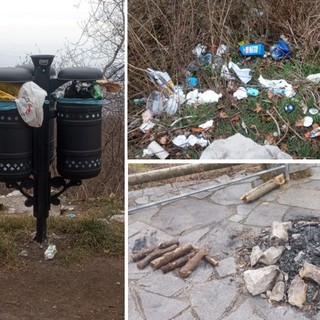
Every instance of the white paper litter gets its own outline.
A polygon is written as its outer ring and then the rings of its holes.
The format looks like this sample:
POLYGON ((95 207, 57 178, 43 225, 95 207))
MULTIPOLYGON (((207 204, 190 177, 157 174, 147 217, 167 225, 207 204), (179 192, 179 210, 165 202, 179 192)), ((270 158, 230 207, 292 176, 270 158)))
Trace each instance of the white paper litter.
POLYGON ((258 80, 262 86, 263 86, 274 92, 274 94, 283 94, 287 97, 290 98, 294 97, 296 93, 293 88, 293 86, 283 79, 277 80, 268 80, 263 78, 262 75, 260 75, 258 80))
POLYGON ((209 128, 213 126, 213 120, 209 120, 204 123, 199 125, 199 127, 204 129, 209 128))
POLYGON ((144 123, 140 126, 140 130, 144 133, 152 129, 155 125, 155 123, 153 123, 153 122, 149 120, 149 121, 144 123))
POLYGON ((199 99, 198 97, 198 102, 201 104, 207 103, 211 103, 218 102, 219 98, 223 97, 222 96, 222 94, 218 94, 212 90, 208 90, 201 94, 200 95, 199 99))
POLYGON ((236 92, 233 93, 233 95, 236 99, 237 97, 237 100, 241 100, 246 98, 248 97, 247 90, 243 87, 239 87, 236 92))
POLYGON ((306 77, 306 79, 316 84, 320 83, 320 73, 316 73, 318 74, 312 74, 306 77))
POLYGON ((246 68, 242 69, 236 64, 231 61, 230 60, 228 67, 229 65, 229 69, 233 69, 233 70, 239 78, 244 84, 247 84, 252 78, 251 74, 250 76, 251 69, 246 68))
POLYGON ((207 140, 203 138, 199 138, 193 135, 190 135, 188 138, 184 135, 179 135, 173 139, 172 142, 174 144, 179 147, 184 148, 186 148, 190 146, 200 145, 201 147, 205 147, 209 144, 208 140, 207 140))

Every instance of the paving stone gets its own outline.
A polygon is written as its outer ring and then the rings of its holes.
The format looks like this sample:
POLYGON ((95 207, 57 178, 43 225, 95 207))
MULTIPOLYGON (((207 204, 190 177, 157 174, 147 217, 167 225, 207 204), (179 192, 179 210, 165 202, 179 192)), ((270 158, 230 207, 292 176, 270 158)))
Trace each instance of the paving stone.
POLYGON ((208 228, 204 228, 189 232, 179 237, 180 243, 181 244, 192 243, 193 245, 197 245, 198 241, 207 233, 210 231, 210 228, 206 227, 208 228))
POLYGON ((245 217, 241 215, 236 214, 236 215, 231 216, 228 220, 234 222, 238 223, 238 222, 242 221, 245 217))
POLYGON ((253 210, 245 221, 246 226, 247 225, 260 226, 271 226, 272 222, 275 221, 282 221, 283 217, 289 207, 273 203, 261 203, 253 210))
POLYGON ((190 310, 191 309, 189 309, 185 311, 180 315, 174 318, 173 320, 195 320, 195 319, 192 314, 190 310))
POLYGON ((212 191, 204 191, 206 192, 202 192, 192 195, 192 197, 199 199, 203 199, 210 196, 211 194, 212 196, 212 191))
POLYGON ((313 180, 309 182, 303 184, 302 187, 304 189, 308 189, 313 190, 320 191, 320 180, 313 180))
POLYGON ((314 167, 310 170, 312 170, 312 177, 311 175, 310 179, 315 180, 320 180, 320 167, 314 167))
POLYGON ((145 269, 141 270, 137 268, 136 263, 132 262, 131 262, 129 263, 128 264, 128 279, 133 280, 138 280, 152 273, 153 271, 151 267, 152 266, 147 266, 145 269))
POLYGON ((225 206, 216 205, 208 202, 195 199, 191 197, 187 199, 182 199, 169 204, 161 208, 158 215, 152 218, 151 223, 156 227, 163 230, 168 233, 174 235, 178 235, 185 231, 207 226, 213 224, 215 224, 223 219, 228 217, 233 214, 232 210, 225 206))
POLYGON ((241 204, 242 202, 241 198, 244 194, 252 189, 250 183, 241 183, 243 184, 233 185, 229 186, 215 192, 211 198, 212 201, 218 204, 223 205, 228 205, 241 204))
POLYGON ((133 320, 144 320, 143 316, 141 315, 139 306, 138 306, 134 300, 133 295, 135 293, 131 292, 134 290, 129 290, 128 299, 128 312, 129 310, 128 318, 133 320))
POLYGON ((302 208, 306 208, 315 210, 319 209, 319 205, 320 191, 312 190, 307 190, 299 188, 290 188, 284 193, 279 196, 278 203, 302 208))
POLYGON ((255 202, 244 204, 238 205, 237 207, 237 211, 238 215, 245 216, 247 216, 259 203, 259 201, 255 201, 255 202))
POLYGON ((306 209, 304 208, 290 207, 287 211, 284 217, 284 221, 295 220, 305 219, 315 217, 319 217, 319 211, 317 210, 306 209))
POLYGON ((190 299, 191 305, 201 320, 215 320, 220 318, 220 317, 230 305, 235 298, 237 296, 238 292, 235 281, 231 281, 230 282, 231 278, 226 278, 219 280, 215 280, 207 282, 208 283, 194 285, 190 292, 190 299))
POLYGON ((212 276, 213 272, 213 267, 209 264, 202 260, 198 265, 196 269, 194 270, 193 271, 190 276, 184 279, 184 281, 188 284, 192 286, 197 283, 202 283, 207 282, 208 279, 212 276))
POLYGON ((148 204, 150 201, 148 196, 145 196, 137 198, 133 201, 138 205, 141 205, 148 204))
POLYGON ((257 315, 253 313, 252 307, 250 303, 251 302, 247 300, 243 303, 236 309, 230 314, 228 314, 228 316, 223 317, 223 320, 242 320, 246 319, 251 320, 262 320, 262 318, 257 315))
POLYGON ((149 223, 151 218, 159 211, 159 208, 156 206, 152 206, 138 211, 135 211, 131 213, 129 213, 129 222, 130 224, 130 219, 133 220, 137 220, 142 222, 149 223))
POLYGON ((141 291, 137 294, 139 294, 141 301, 142 306, 146 319, 151 320, 159 320, 170 319, 177 315, 187 308, 188 308, 189 304, 187 302, 179 300, 180 299, 170 298, 165 297, 149 292, 141 291))
POLYGON ((224 278, 224 277, 232 275, 236 273, 236 262, 234 257, 229 257, 225 259, 219 261, 219 265, 214 269, 217 271, 219 278, 224 278))
POLYGON ((139 280, 139 285, 141 285, 146 291, 150 291, 154 293, 169 297, 172 296, 179 291, 185 288, 187 284, 184 280, 176 276, 171 273, 163 274, 162 270, 158 270, 153 272, 149 275, 139 280))

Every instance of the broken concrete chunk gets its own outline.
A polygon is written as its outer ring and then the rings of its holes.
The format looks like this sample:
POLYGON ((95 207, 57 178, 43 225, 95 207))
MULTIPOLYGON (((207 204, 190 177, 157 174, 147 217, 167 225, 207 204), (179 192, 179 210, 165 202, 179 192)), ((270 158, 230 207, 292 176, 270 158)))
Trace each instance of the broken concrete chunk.
POLYGON ((307 285, 301 278, 298 274, 292 281, 288 290, 288 302, 292 305, 302 308, 303 304, 306 299, 307 285))
POLYGON ((252 250, 250 258, 251 263, 251 267, 255 266, 258 262, 260 258, 263 253, 263 252, 260 248, 259 246, 254 246, 252 249, 252 250))
POLYGON ((300 251, 294 259, 295 262, 298 263, 301 261, 305 253, 302 251, 300 251))
POLYGON ((284 296, 285 288, 285 283, 282 281, 278 281, 270 292, 268 289, 267 294, 268 300, 269 302, 274 301, 275 301, 279 302, 283 300, 284 296))
POLYGON ((277 245, 285 243, 289 242, 288 241, 288 233, 287 233, 285 225, 283 223, 276 221, 275 220, 272 224, 270 236, 270 243, 273 245, 277 245))
POLYGON ((271 266, 264 267, 256 270, 248 270, 244 272, 244 279, 247 290, 254 296, 263 293, 272 288, 278 277, 280 273, 279 267, 275 265, 271 265, 271 266))
POLYGON ((314 281, 320 285, 320 268, 316 266, 309 263, 305 262, 302 269, 300 269, 299 274, 301 278, 314 281))
POLYGON ((271 265, 276 264, 277 260, 278 261, 282 254, 284 250, 284 247, 282 246, 278 246, 280 247, 271 247, 264 252, 263 253, 260 257, 258 261, 266 265, 271 265))

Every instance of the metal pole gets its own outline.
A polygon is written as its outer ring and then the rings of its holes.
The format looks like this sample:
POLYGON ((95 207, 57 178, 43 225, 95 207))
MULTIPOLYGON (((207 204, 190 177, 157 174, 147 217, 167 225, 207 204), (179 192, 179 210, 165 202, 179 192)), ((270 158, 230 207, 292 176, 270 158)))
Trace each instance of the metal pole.
POLYGON ((238 178, 228 182, 213 186, 208 187, 198 190, 190 192, 187 194, 180 195, 172 197, 171 198, 158 201, 149 203, 144 205, 133 208, 128 208, 128 213, 130 213, 153 206, 158 205, 176 200, 195 194, 206 191, 218 189, 225 187, 225 186, 235 184, 244 180, 262 175, 268 173, 275 171, 284 170, 286 169, 286 165, 280 165, 280 166, 273 168, 261 171, 244 177, 238 178))
MULTIPOLYGON (((47 227, 47 219, 49 215, 50 205, 50 183, 49 160, 49 104, 47 101, 43 106, 43 123, 41 127, 34 129, 34 146, 33 150, 34 156, 33 172, 34 180, 34 202, 33 213, 37 220, 37 223, 35 240, 40 243, 46 239, 47 227)), ((34 66, 34 82, 37 84, 49 93, 50 67, 54 57, 53 55, 35 55, 31 56, 34 66)))

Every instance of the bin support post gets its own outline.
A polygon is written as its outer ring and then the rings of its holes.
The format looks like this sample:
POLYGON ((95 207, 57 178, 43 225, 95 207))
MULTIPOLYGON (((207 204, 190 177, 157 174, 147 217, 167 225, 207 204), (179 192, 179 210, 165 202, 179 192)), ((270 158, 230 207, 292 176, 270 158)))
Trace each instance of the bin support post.
MULTIPOLYGON (((33 168, 34 182, 34 200, 33 213, 37 220, 36 233, 35 240, 40 243, 46 239, 47 225, 47 219, 49 215, 50 205, 50 180, 51 178, 49 168, 49 104, 45 103, 43 107, 43 123, 41 127, 34 129, 34 164, 33 168)), ((50 69, 54 56, 52 55, 35 55, 31 56, 34 66, 34 81, 49 94, 50 76, 50 69)))

